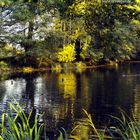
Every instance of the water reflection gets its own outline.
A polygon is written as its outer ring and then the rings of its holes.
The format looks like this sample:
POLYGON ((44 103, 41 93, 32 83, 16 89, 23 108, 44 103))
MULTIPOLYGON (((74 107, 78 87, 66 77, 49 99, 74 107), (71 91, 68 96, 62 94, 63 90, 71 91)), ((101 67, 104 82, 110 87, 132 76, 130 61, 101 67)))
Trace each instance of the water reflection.
POLYGON ((59 93, 62 94, 63 94, 63 96, 65 99, 70 98, 74 98, 76 94, 76 75, 75 77, 74 73, 70 72, 71 73, 60 73, 58 77, 58 81, 59 93))
POLYGON ((37 73, 24 75, 24 74, 13 75, 9 75, 9 79, 4 81, 0 81, 0 96, 1 102, 0 107, 3 112, 8 109, 6 107, 7 101, 11 100, 11 96, 17 99, 26 111, 30 110, 33 106, 36 110, 36 113, 44 113, 41 122, 45 122, 48 131, 54 131, 58 127, 63 127, 69 132, 74 128, 75 124, 83 123, 83 127, 79 128, 78 132, 74 132, 74 135, 79 132, 83 132, 83 128, 85 130, 82 137, 84 138, 89 132, 89 128, 85 124, 85 116, 83 113, 82 109, 84 109, 91 113, 93 120, 97 127, 109 125, 110 121, 109 115, 112 115, 120 117, 120 112, 119 108, 121 108, 131 116, 133 111, 136 118, 140 119, 140 114, 139 110, 140 106, 139 102, 140 100, 140 76, 137 75, 140 74, 140 64, 132 64, 130 65, 123 65, 116 69, 112 68, 101 68, 96 70, 87 70, 82 73, 70 72, 66 72, 56 73, 50 72, 42 74, 37 73))
POLYGON ((87 122, 88 122, 87 118, 81 118, 83 119, 76 120, 74 123, 73 128, 70 134, 70 139, 85 140, 89 140, 90 138, 89 137, 90 131, 91 133, 90 127, 87 122))

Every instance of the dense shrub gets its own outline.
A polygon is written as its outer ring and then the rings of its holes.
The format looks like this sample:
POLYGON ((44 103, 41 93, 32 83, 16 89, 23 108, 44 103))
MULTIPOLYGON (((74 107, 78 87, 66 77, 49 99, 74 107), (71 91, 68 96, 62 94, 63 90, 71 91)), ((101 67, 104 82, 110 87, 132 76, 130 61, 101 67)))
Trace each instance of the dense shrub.
POLYGON ((62 49, 59 53, 58 51, 57 57, 59 62, 71 62, 75 60, 75 50, 73 45, 71 44, 67 44, 69 45, 64 46, 63 51, 62 49))
POLYGON ((0 61, 0 68, 8 68, 8 64, 6 62, 2 61, 0 61))

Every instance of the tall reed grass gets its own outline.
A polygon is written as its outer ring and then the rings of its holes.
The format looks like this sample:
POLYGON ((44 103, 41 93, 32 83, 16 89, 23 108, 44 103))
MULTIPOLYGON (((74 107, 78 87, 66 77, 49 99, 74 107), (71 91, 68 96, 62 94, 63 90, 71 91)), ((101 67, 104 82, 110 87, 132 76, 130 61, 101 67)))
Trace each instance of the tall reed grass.
MULTIPOLYGON (((0 124, 0 140, 50 140, 46 135, 46 131, 45 127, 48 127, 44 124, 39 124, 39 120, 41 119, 42 115, 37 115, 33 113, 33 109, 31 110, 29 114, 25 113, 25 112, 16 100, 13 101, 15 101, 15 105, 11 103, 9 103, 9 105, 11 112, 9 113, 3 113, 2 116, 0 124), (13 115, 14 114, 16 115, 13 115)), ((59 131, 59 135, 57 136, 55 140, 68 140, 67 135, 67 134, 64 128, 60 128, 62 129, 57 131, 59 131)))
POLYGON ((109 129, 110 135, 111 135, 114 140, 117 137, 114 135, 118 134, 116 135, 119 136, 120 140, 140 140, 140 122, 137 120, 136 120, 134 116, 130 117, 123 111, 121 110, 122 117, 121 119, 113 116, 111 116, 117 123, 118 124, 114 127, 112 128, 114 129, 109 129))
MULTIPOLYGON (((128 117, 126 113, 121 110, 122 115, 121 119, 117 117, 111 116, 110 116, 114 121, 118 125, 107 127, 109 128, 104 128, 104 130, 97 129, 94 124, 91 115, 85 110, 83 110, 87 117, 86 121, 89 126, 90 126, 91 130, 93 133, 90 139, 91 140, 140 140, 140 122, 139 122, 133 118, 128 117)), ((72 140, 82 140, 77 136, 73 136, 72 134, 71 139, 72 140)), ((72 132, 79 128, 80 126, 81 125, 77 125, 72 131, 72 132)))
POLYGON ((0 136, 0 140, 40 140, 40 133, 42 125, 40 126, 38 126, 38 122, 40 118, 40 115, 36 115, 34 119, 34 122, 32 126, 30 125, 30 121, 32 113, 32 111, 27 115, 18 103, 16 101, 16 105, 14 105, 11 103, 9 103, 10 110, 14 111, 17 114, 14 116, 10 113, 3 113, 0 125, 1 132, 0 136), (20 122, 18 121, 19 119, 20 121, 20 122))
MULTIPOLYGON (((10 111, 11 109, 12 113, 3 113, 2 116, 0 126, 0 140, 41 140, 41 134, 42 129, 45 125, 44 124, 40 125, 38 125, 38 123, 41 117, 41 115, 35 115, 33 120, 33 124, 31 126, 30 122, 33 111, 33 110, 27 115, 21 107, 17 101, 15 101, 16 105, 14 105, 11 103, 9 103, 10 111), (13 110, 16 114, 16 115, 13 116, 13 110)), ((121 119, 113 116, 110 117, 117 123, 117 125, 106 128, 102 131, 96 128, 93 122, 91 115, 85 110, 83 110, 86 115, 87 119, 86 120, 87 123, 90 127, 93 133, 92 138, 89 140, 140 140, 140 122, 139 122, 133 118, 128 117, 122 110, 122 117, 121 119)), ((80 138, 75 136, 71 136, 69 139, 67 134, 64 128, 63 131, 59 130, 59 136, 55 139, 58 140, 69 140, 67 139, 76 140, 81 140, 80 138)), ((71 131, 73 132, 74 130, 78 129, 79 125, 78 125, 71 131)), ((45 136, 45 132, 44 135, 44 140, 48 140, 50 139, 45 136)))

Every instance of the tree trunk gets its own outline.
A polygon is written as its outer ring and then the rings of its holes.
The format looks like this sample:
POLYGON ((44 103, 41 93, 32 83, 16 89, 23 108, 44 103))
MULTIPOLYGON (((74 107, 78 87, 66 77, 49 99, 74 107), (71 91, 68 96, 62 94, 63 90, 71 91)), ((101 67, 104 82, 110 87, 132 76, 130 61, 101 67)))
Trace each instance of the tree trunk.
POLYGON ((80 54, 82 50, 80 42, 81 41, 77 39, 75 43, 75 47, 76 55, 76 61, 81 61, 81 57, 80 54))

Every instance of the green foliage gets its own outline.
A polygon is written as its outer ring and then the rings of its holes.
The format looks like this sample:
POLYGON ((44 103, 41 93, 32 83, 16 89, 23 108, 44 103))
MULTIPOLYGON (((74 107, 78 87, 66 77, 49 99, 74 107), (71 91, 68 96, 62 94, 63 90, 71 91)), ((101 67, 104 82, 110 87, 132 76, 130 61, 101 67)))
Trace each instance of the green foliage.
POLYGON ((139 37, 138 34, 134 28, 131 24, 132 19, 138 19, 137 13, 133 10, 129 10, 123 5, 115 3, 104 3, 101 5, 97 5, 93 7, 90 8, 90 11, 85 17, 86 28, 87 32, 91 34, 93 44, 93 48, 103 53, 103 58, 107 59, 116 60, 125 60, 130 59, 133 54, 134 54, 138 44, 137 41, 139 37))
POLYGON ((0 61, 0 69, 7 68, 9 67, 7 63, 3 61, 0 61))
POLYGON ((105 34, 104 39, 103 37, 104 41, 105 42, 103 42, 106 47, 105 46, 102 50, 104 54, 104 58, 107 58, 113 60, 119 60, 119 61, 123 60, 127 60, 131 59, 132 55, 134 54, 136 49, 135 47, 137 38, 135 37, 134 39, 135 34, 136 33, 131 31, 131 27, 129 26, 123 25, 123 24, 119 22, 115 22, 115 26, 112 30, 105 34), (110 43, 109 41, 110 39, 110 43))
POLYGON ((134 140, 139 140, 140 138, 140 123, 133 118, 131 118, 122 111, 122 119, 112 116, 111 117, 116 121, 117 125, 118 126, 112 127, 114 128, 110 131, 109 131, 113 138, 115 138, 115 134, 114 136, 115 133, 119 135, 122 139, 123 140, 133 139, 134 140))
POLYGON ((128 9, 137 10, 135 11, 140 12, 140 1, 139 0, 135 0, 135 4, 131 5, 130 4, 125 6, 128 8, 128 9))
POLYGON ((76 63, 76 68, 79 69, 85 68, 86 66, 86 64, 82 62, 76 62, 75 65, 76 63))
MULTIPOLYGON (((40 140, 41 138, 41 132, 44 124, 43 124, 39 126, 38 123, 42 115, 38 115, 34 116, 34 122, 32 126, 30 124, 31 118, 33 111, 32 109, 28 115, 27 115, 16 100, 14 100, 15 102, 15 104, 11 103, 9 103, 10 111, 12 112, 7 113, 3 113, 2 116, 0 126, 1 131, 0 136, 0 140, 40 140), (15 112, 15 115, 13 115, 13 112, 15 112), (18 122, 18 119, 20 119, 20 122, 18 122)), ((67 140, 67 133, 65 129, 64 128, 60 128, 63 130, 59 130, 60 135, 59 136, 57 139, 58 140, 67 140)), ((49 140, 47 137, 46 140, 49 140)))
MULTIPOLYGON (((139 0, 136 0, 135 3, 129 3, 105 2, 101 0, 47 0, 2 0, 0 3, 1 8, 0 25, 0 33, 2 36, 0 39, 0 45, 5 42, 11 43, 18 44, 25 50, 26 54, 37 58, 37 62, 40 67, 48 66, 57 60, 60 62, 71 62, 75 60, 75 55, 79 57, 82 61, 89 59, 96 63, 101 59, 117 60, 119 61, 131 59, 136 57, 136 53, 140 51, 139 42, 140 44, 140 32, 139 24, 140 18, 139 14, 140 10, 140 4, 139 0), (71 51, 69 55, 66 46, 62 51, 58 52, 61 46, 65 46, 72 43, 74 51, 75 44, 78 39, 80 43, 80 52, 71 51), (58 51, 57 58, 55 55, 58 51), (18 26, 18 30, 14 28, 18 26)), ((0 57, 16 54, 13 50, 9 51, 5 50, 3 52, 3 46, 0 52, 0 57)))
POLYGON ((88 1, 82 0, 75 0, 71 6, 70 5, 69 9, 72 15, 83 16, 88 15, 86 14, 90 13, 90 8, 92 7, 99 6, 101 4, 101 0, 86 0, 88 1))
POLYGON ((87 55, 90 60, 89 63, 89 65, 97 64, 102 58, 103 60, 104 55, 102 51, 91 48, 90 48, 86 51, 88 51, 88 55, 87 55))
POLYGON ((10 4, 12 2, 9 0, 1 0, 0 3, 0 7, 6 6, 10 4))
POLYGON ((8 0, 12 3, 7 7, 8 6, 3 6, 5 7, 1 9, 1 14, 0 18, 1 28, 2 38, 0 38, 0 41, 12 42, 12 43, 22 45, 20 46, 26 50, 34 47, 34 43, 36 39, 37 40, 42 37, 41 33, 42 34, 44 35, 43 38, 45 38, 45 36, 44 31, 47 27, 48 21, 48 18, 46 21, 47 11, 47 3, 43 0, 41 0, 37 2, 23 2, 22 0, 16 1, 8 0), (14 29, 17 27, 19 29, 14 29), (5 26, 7 27, 5 30, 5 26), (6 16, 7 18, 4 17, 6 16), (44 23, 45 21, 45 25, 44 23), (43 31, 42 29, 43 27, 43 31))
POLYGON ((50 49, 46 49, 45 46, 37 46, 39 47, 35 47, 31 49, 27 52, 25 53, 28 55, 36 58, 36 62, 38 67, 44 67, 48 66, 53 63, 53 62, 55 58, 54 56, 53 58, 53 54, 48 50, 50 49), (54 59, 51 59, 52 58, 54 59))
MULTIPOLYGON (((8 79, 8 73, 7 72, 4 72, 2 71, 2 74, 0 74, 0 81, 3 81, 8 79)), ((1 72, 0 73, 1 73, 1 72)))
POLYGON ((76 68, 76 72, 79 73, 80 73, 84 72, 87 67, 86 63, 79 61, 81 62, 76 62, 75 64, 76 68))
POLYGON ((18 51, 18 54, 23 52, 21 51, 19 51, 14 48, 14 46, 12 46, 12 45, 7 43, 7 44, 1 47, 0 52, 0 58, 8 57, 16 55, 18 51))
POLYGON ((67 44, 69 45, 64 46, 63 50, 58 52, 57 57, 59 62, 73 62, 75 59, 75 50, 73 45, 71 44, 67 44))
POLYGON ((63 18, 67 18, 67 14, 66 14, 69 7, 70 6, 73 4, 74 0, 48 0, 48 1, 51 5, 52 6, 56 8, 59 12, 60 16, 63 18))
POLYGON ((41 125, 39 128, 38 126, 38 122, 40 118, 40 116, 35 116, 34 125, 31 127, 29 123, 30 118, 32 113, 32 110, 28 116, 27 116, 24 111, 18 103, 16 101, 16 105, 14 105, 10 103, 9 104, 11 110, 16 112, 16 116, 12 116, 11 114, 7 114, 7 113, 2 114, 2 122, 0 123, 1 133, 0 137, 1 139, 2 140, 33 140, 33 136, 34 136, 34 140, 39 140, 40 138, 41 125), (17 118, 20 118, 22 123, 21 124, 17 122, 17 118), (8 124, 8 126, 6 126, 6 125, 6 120, 8 124))

